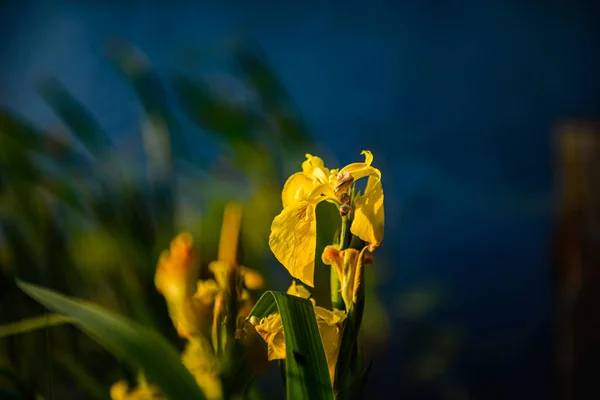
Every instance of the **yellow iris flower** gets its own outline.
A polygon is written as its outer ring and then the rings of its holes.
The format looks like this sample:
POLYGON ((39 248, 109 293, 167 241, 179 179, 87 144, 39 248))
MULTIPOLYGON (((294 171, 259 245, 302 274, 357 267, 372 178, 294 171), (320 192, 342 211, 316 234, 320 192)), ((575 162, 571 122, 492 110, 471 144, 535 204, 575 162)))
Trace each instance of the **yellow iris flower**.
MULTIPOLYGON (((316 305, 313 299, 310 299, 313 303, 318 326, 325 353, 327 359, 331 382, 333 382, 335 374, 335 370, 341 342, 342 323, 347 315, 342 311, 335 309, 332 311, 316 305)), ((261 336, 267 344, 269 360, 286 359, 286 351, 282 321, 279 313, 274 313, 259 321, 255 326, 256 330, 261 336)), ((303 285, 298 285, 294 282, 288 289, 286 293, 308 299, 311 293, 303 285)))
POLYGON ((182 233, 173 239, 170 246, 170 250, 162 252, 159 259, 155 276, 155 285, 157 289, 165 298, 168 308, 169 314, 178 333, 182 337, 188 338, 198 331, 200 322, 198 318, 197 312, 191 299, 192 291, 190 284, 190 269, 195 257, 193 246, 193 238, 187 233, 182 233))
POLYGON ((339 170, 331 170, 325 167, 321 158, 307 154, 302 166, 302 171, 292 174, 285 183, 282 193, 283 211, 273 220, 269 242, 270 248, 280 263, 285 266, 291 275, 309 286, 314 287, 314 265, 316 246, 316 206, 324 200, 342 206, 342 198, 348 195, 351 185, 357 180, 367 177, 368 179, 364 193, 356 198, 352 215, 351 233, 374 247, 379 246, 383 240, 384 224, 383 192, 380 171, 372 166, 373 156, 370 151, 363 151, 365 162, 352 163, 339 170))

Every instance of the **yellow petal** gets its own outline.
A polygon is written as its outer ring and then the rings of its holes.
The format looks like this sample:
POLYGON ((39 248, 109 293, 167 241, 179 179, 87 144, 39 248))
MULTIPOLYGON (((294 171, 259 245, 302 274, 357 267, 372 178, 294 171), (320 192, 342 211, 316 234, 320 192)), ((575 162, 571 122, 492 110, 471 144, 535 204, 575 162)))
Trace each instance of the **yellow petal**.
POLYGON ((179 234, 171 241, 170 248, 170 254, 174 262, 183 264, 184 263, 188 263, 192 255, 193 239, 191 235, 187 231, 179 234))
POLYGON ((268 348, 268 360, 282 359, 286 359, 286 351, 284 338, 282 321, 279 313, 274 313, 264 318, 255 326, 257 332, 267 344, 268 348))
POLYGON ((372 244, 377 247, 381 244, 384 234, 384 197, 381 180, 370 175, 364 195, 357 198, 355 206, 354 220, 351 226, 351 233, 368 243, 372 244))
POLYGON ((157 400, 164 399, 164 397, 160 395, 158 388, 154 385, 141 385, 130 390, 126 381, 122 380, 117 382, 111 386, 110 395, 111 400, 157 400))
POLYGON ((339 250, 332 246, 326 246, 322 254, 322 260, 325 265, 330 265, 335 270, 337 277, 341 280, 343 276, 343 259, 341 255, 339 250))
POLYGON ((110 389, 110 396, 111 400, 123 400, 127 399, 129 390, 128 384, 126 381, 122 380, 113 384, 110 389))
POLYGON ((270 337, 268 344, 268 360, 270 361, 278 359, 286 359, 286 350, 283 329, 270 337))
POLYGON ((330 174, 329 169, 324 166, 323 160, 319 157, 306 154, 307 160, 302 163, 303 173, 307 176, 317 180, 321 183, 326 183, 330 174))
POLYGON ((189 290, 188 283, 189 274, 194 255, 192 238, 188 233, 180 234, 171 242, 170 251, 163 251, 159 258, 155 275, 155 285, 157 289, 165 298, 169 297, 178 298, 186 295, 189 290))
POLYGON ((337 359, 339 354, 341 339, 341 323, 345 318, 345 312, 338 310, 331 311, 318 306, 314 308, 317 316, 317 322, 321 338, 324 348, 329 370, 331 382, 334 382, 337 359))
POLYGON ((264 280, 260 273, 256 271, 246 267, 240 265, 240 273, 244 282, 245 287, 250 290, 259 290, 264 288, 265 284, 264 280))
POLYGON ((204 304, 211 304, 214 302, 215 296, 221 289, 215 280, 211 279, 205 280, 199 280, 197 283, 197 289, 193 297, 199 301, 204 304))
POLYGON ((198 336, 188 341, 182 355, 182 362, 186 368, 190 371, 207 398, 211 400, 222 399, 222 386, 218 375, 219 371, 219 364, 215 356, 211 345, 207 339, 202 336, 198 336))
POLYGON ((179 235, 171 242, 170 251, 166 251, 162 252, 159 259, 155 276, 155 285, 159 293, 163 295, 167 303, 169 314, 178 333, 182 337, 188 337, 198 330, 198 321, 192 306, 191 297, 191 290, 189 279, 190 269, 193 258, 192 237, 188 234, 184 233, 179 235))
POLYGON ((293 277, 299 279, 308 286, 313 287, 314 275, 314 267, 316 240, 316 232, 315 205, 306 201, 292 204, 287 207, 273 220, 269 242, 271 250, 277 259, 288 271, 293 277))
POLYGON ((330 325, 335 325, 340 323, 344 320, 346 316, 345 312, 337 309, 331 310, 318 306, 314 306, 315 312, 318 322, 322 322, 326 323, 330 325))
POLYGON ((373 160, 373 156, 371 152, 366 150, 364 150, 360 153, 365 155, 365 162, 361 163, 360 162, 354 163, 349 164, 340 170, 338 175, 345 175, 343 174, 348 173, 353 177, 355 181, 361 178, 368 176, 374 176, 381 177, 380 171, 377 169, 370 166, 373 160))
POLYGON ((287 289, 286 293, 289 294, 299 297, 307 299, 309 299, 311 295, 310 291, 304 286, 296 283, 294 280, 288 289, 287 289))
POLYGON ((303 172, 297 172, 290 176, 287 180, 284 186, 282 193, 282 202, 284 208, 293 203, 297 201, 297 194, 299 190, 308 193, 313 185, 312 180, 306 176, 303 172))

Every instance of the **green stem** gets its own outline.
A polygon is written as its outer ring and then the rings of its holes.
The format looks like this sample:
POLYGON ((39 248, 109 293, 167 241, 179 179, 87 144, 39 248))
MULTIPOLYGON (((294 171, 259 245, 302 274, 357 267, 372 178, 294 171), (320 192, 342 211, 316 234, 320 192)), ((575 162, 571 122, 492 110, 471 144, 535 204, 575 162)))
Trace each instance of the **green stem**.
MULTIPOLYGON (((339 278, 336 273, 334 268, 330 268, 330 281, 331 293, 332 307, 336 309, 345 310, 345 305, 343 301, 342 296, 340 291, 341 285, 339 278)), ((339 250, 343 250, 347 248, 349 244, 349 238, 351 237, 349 229, 350 227, 349 220, 348 216, 343 216, 342 221, 340 233, 339 250)))

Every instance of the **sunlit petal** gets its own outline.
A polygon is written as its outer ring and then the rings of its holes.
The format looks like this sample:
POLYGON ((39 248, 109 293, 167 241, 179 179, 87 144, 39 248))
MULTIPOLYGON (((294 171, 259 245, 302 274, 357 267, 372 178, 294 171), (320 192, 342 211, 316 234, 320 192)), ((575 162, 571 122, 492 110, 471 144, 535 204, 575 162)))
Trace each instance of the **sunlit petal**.
POLYGON ((365 192, 365 195, 358 197, 356 201, 354 219, 351 228, 352 234, 369 243, 377 247, 381 244, 384 234, 384 207, 383 205, 384 197, 381 180, 372 176, 369 178, 365 192))
POLYGON ((341 324, 345 318, 345 312, 338 310, 331 311, 317 306, 315 309, 315 313, 317 317, 317 323, 324 348, 329 370, 331 382, 334 383, 336 365, 339 353, 341 340, 341 324))
POLYGON ((274 220, 271 227, 271 234, 269 238, 269 245, 273 253, 277 259, 289 272, 293 277, 300 280, 308 286, 313 287, 316 238, 316 233, 315 204, 305 201, 292 204, 285 208, 274 220))
POLYGON ((341 280, 343 275, 343 258, 340 254, 339 250, 332 246, 326 246, 322 254, 322 260, 325 265, 330 265, 335 271, 339 279, 341 280))
POLYGON ((303 172, 297 172, 289 177, 284 186, 282 193, 282 202, 284 208, 296 201, 296 196, 299 191, 306 193, 310 191, 313 185, 312 180, 306 176, 303 172))
POLYGON ((378 169, 371 167, 373 156, 371 152, 366 150, 364 150, 360 153, 365 155, 365 162, 352 163, 346 166, 340 170, 338 175, 342 175, 348 173, 353 177, 355 181, 364 177, 369 176, 375 176, 382 177, 378 169))
POLYGON ((309 299, 311 295, 310 291, 303 285, 299 284, 297 284, 294 280, 288 289, 287 289, 286 293, 289 294, 299 297, 307 299, 309 299))
MULTIPOLYGON (((304 173, 309 176, 314 177, 319 177, 322 173, 326 179, 329 175, 329 169, 325 167, 323 160, 319 157, 309 154, 305 154, 307 159, 302 164, 302 168, 304 173)), ((322 180, 321 183, 325 183, 322 180)))
POLYGON ((274 313, 262 319, 255 327, 257 332, 267 344, 268 348, 268 360, 282 359, 286 359, 286 352, 283 331, 283 327, 280 314, 278 313, 274 313))

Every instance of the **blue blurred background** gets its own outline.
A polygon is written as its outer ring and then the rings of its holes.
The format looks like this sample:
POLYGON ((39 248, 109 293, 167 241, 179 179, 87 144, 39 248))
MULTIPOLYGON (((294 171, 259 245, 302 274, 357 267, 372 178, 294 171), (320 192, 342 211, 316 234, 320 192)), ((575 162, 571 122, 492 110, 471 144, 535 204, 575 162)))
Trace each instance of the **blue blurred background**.
MULTIPOLYGON (((311 151, 333 166, 358 160, 361 149, 371 149, 383 174, 386 197, 386 239, 377 256, 382 266, 373 268, 390 324, 384 349, 378 353, 369 385, 380 395, 401 392, 408 398, 550 398, 553 393, 552 292, 550 249, 555 210, 551 138, 553 127, 566 117, 600 117, 599 6, 576 1, 552 1, 537 5, 531 2, 400 1, 344 2, 271 2, 267 1, 175 2, 24 1, 1 5, 0 21, 0 102, 42 127, 59 126, 59 119, 33 88, 36 78, 49 73, 59 79, 119 145, 139 155, 139 101, 106 59, 107 43, 114 38, 124 39, 142 51, 160 76, 168 77, 174 70, 206 74, 216 86, 243 97, 225 71, 228 43, 238 35, 255 39, 297 106, 318 147, 311 151), (446 372, 436 374, 436 382, 412 386, 410 377, 418 372, 411 353, 418 352, 446 372), (423 343, 431 336, 449 338, 433 350, 423 343), (411 316, 412 304, 422 305, 418 323, 411 316)), ((191 139, 187 146, 203 148, 202 140, 191 139)), ((299 166, 301 157, 289 163, 299 166)))

